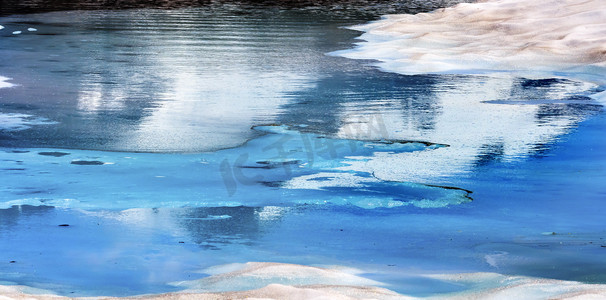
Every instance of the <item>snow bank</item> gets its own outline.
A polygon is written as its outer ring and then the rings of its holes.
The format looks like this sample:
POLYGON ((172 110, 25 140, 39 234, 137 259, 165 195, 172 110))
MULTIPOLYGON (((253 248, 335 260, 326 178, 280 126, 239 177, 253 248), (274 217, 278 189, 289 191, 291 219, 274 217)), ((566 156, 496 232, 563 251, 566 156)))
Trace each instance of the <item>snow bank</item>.
POLYGON ((598 75, 606 73, 606 7, 602 0, 543 0, 530 2, 522 0, 496 0, 469 4, 465 3, 430 13, 411 15, 390 15, 379 21, 352 28, 365 32, 360 38, 366 40, 353 50, 341 51, 336 54, 355 59, 375 59, 381 61, 380 66, 387 71, 409 74, 428 73, 481 73, 499 71, 552 72, 568 72, 598 75))

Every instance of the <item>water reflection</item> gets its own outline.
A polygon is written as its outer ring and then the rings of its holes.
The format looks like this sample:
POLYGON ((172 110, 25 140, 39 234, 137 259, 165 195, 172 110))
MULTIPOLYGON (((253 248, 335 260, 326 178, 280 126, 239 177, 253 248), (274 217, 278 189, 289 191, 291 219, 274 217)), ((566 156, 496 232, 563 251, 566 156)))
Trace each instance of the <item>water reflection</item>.
POLYGON ((513 78, 461 78, 457 83, 462 89, 437 94, 441 113, 437 116, 435 129, 425 132, 421 132, 407 128, 402 131, 405 136, 436 141, 451 145, 434 156, 410 156, 402 155, 399 160, 391 158, 386 161, 378 161, 374 168, 384 178, 403 178, 433 182, 443 182, 446 177, 458 176, 472 171, 474 167, 483 164, 488 160, 513 161, 537 154, 537 150, 544 150, 581 121, 601 109, 589 100, 584 103, 570 103, 569 97, 578 93, 586 93, 596 86, 575 82, 566 82, 550 85, 542 89, 528 89, 523 86, 530 80, 513 78), (381 170, 387 161, 398 170, 389 174, 381 170), (560 107, 557 111, 544 114, 549 107, 560 107), (569 110, 564 108, 581 104, 578 110, 569 110))
POLYGON ((221 207, 200 209, 202 208, 188 209, 184 210, 174 217, 179 227, 189 233, 192 242, 200 246, 205 249, 217 250, 227 244, 253 245, 255 240, 259 239, 262 235, 264 231, 276 226, 276 224, 291 208, 275 207, 267 206, 269 207, 221 207))
MULTIPOLYGON (((506 160, 524 156, 541 149, 596 108, 577 95, 593 87, 580 83, 558 79, 534 80, 530 79, 453 76, 407 76, 380 72, 363 62, 324 55, 330 51, 349 47, 357 33, 338 28, 342 25, 362 22, 366 16, 353 13, 340 15, 309 11, 291 11, 209 7, 209 8, 170 11, 140 10, 113 12, 68 12, 3 18, 2 23, 9 27, 36 26, 38 31, 13 38, 3 37, 0 53, 8 59, 0 63, 5 73, 21 86, 1 90, 0 106, 5 113, 32 113, 59 123, 51 126, 39 126, 34 130, 4 133, 3 146, 47 146, 71 148, 135 151, 201 151, 236 146, 257 134, 249 129, 254 124, 278 122, 297 126, 301 129, 347 138, 420 140, 452 145, 447 156, 423 157, 419 161, 448 161, 457 171, 445 172, 452 175, 467 172, 475 161, 485 161, 490 155, 506 160)), ((430 172, 416 181, 421 181, 437 173, 430 172)))
POLYGON ((176 287, 167 284, 170 282, 204 277, 200 269, 236 259, 248 259, 246 251, 263 236, 265 230, 275 228, 282 217, 287 213, 287 209, 270 207, 259 208, 239 207, 170 209, 133 209, 122 211, 88 211, 57 209, 50 207, 37 207, 24 205, 0 210, 0 235, 3 241, 0 245, 0 276, 5 283, 10 282, 51 290, 60 294, 73 296, 130 295, 176 291, 176 287))
POLYGON ((439 108, 436 103, 435 86, 444 82, 444 78, 433 76, 402 76, 369 69, 362 72, 336 72, 330 76, 319 80, 313 89, 308 89, 291 96, 297 100, 285 105, 279 119, 281 123, 297 125, 305 124, 303 131, 313 131, 346 138, 376 139, 387 138, 391 131, 398 130, 407 123, 411 128, 422 131, 433 128, 435 115, 440 113, 439 108), (385 132, 381 129, 374 130, 375 136, 362 135, 370 128, 383 126, 388 125, 385 132), (379 119, 382 124, 376 124, 379 119))
POLYGON ((34 106, 37 114, 58 122, 55 126, 40 127, 33 131, 11 133, 12 140, 3 144, 9 146, 47 146, 69 148, 159 152, 168 151, 202 151, 235 146, 256 135, 249 127, 258 123, 271 123, 281 104, 287 103, 292 92, 313 87, 315 81, 328 66, 324 53, 350 43, 354 33, 338 28, 343 25, 356 23, 369 16, 334 16, 325 13, 308 11, 287 11, 268 9, 246 9, 245 14, 238 14, 243 8, 232 7, 168 11, 148 10, 105 12, 61 12, 38 15, 6 17, 0 21, 8 27, 35 26, 38 30, 15 38, 2 36, 0 55, 8 59, 1 61, 2 72, 20 86, 10 89, 2 89, 1 108, 9 112, 25 112, 14 104, 34 106))
MULTIPOLYGON (((2 132, 14 140, 2 140, 2 145, 43 146, 148 151, 199 151, 236 144, 253 135, 249 125, 274 121, 293 125, 296 129, 344 138, 418 140, 451 145, 446 147, 397 151, 382 143, 383 151, 372 151, 372 145, 364 144, 337 157, 315 150, 317 171, 298 167, 309 155, 298 140, 286 148, 297 171, 283 171, 284 161, 266 149, 289 134, 268 135, 239 148, 204 155, 132 154, 70 150, 63 158, 38 152, 7 153, 1 199, 57 206, 61 208, 19 206, 0 211, 0 234, 8 239, 0 245, 2 261, 28 262, 13 266, 26 283, 55 281, 95 293, 101 281, 109 285, 96 295, 164 291, 166 282, 185 279, 195 267, 235 260, 267 260, 267 253, 296 257, 306 256, 310 244, 322 262, 333 262, 328 257, 361 262, 371 258, 386 264, 443 252, 444 240, 466 220, 472 220, 465 232, 471 237, 479 227, 491 241, 502 239, 503 229, 519 234, 516 224, 504 223, 503 227, 487 227, 484 219, 470 218, 467 205, 463 218, 454 220, 439 218, 443 210, 433 208, 418 214, 422 208, 355 210, 349 201, 362 198, 367 208, 374 208, 371 196, 400 201, 426 199, 433 195, 420 187, 376 179, 440 184, 498 161, 515 161, 545 151, 554 141, 601 108, 584 97, 595 86, 561 79, 542 80, 467 76, 406 76, 380 72, 362 62, 324 56, 325 52, 347 47, 355 34, 338 28, 345 21, 319 18, 308 12, 214 12, 202 10, 68 13, 6 18, 10 26, 20 26, 22 19, 41 19, 37 33, 1 40, 2 68, 20 87, 1 89, 0 108, 9 113, 28 113, 60 122, 27 130, 2 132), (241 181, 235 198, 228 199, 219 165, 226 161, 231 164, 228 170, 245 172, 253 179, 263 174, 263 181, 241 181), (306 203, 308 208, 328 199, 337 203, 319 214, 301 209, 293 203, 306 203), (108 162, 98 166, 74 166, 73 160, 108 162), (349 180, 355 176, 372 184, 362 186, 349 180), (355 218, 334 213, 342 210, 353 210, 355 218), (236 163, 241 154, 250 159, 247 165, 236 163), (293 207, 260 206, 289 204, 293 207), (69 207, 85 207, 89 212, 69 207), (195 208, 202 205, 223 207, 195 208)), ((454 256, 479 257, 474 254, 447 251, 446 265, 453 265, 454 256)), ((472 239, 461 241, 459 248, 468 251, 472 239)), ((534 234, 542 231, 543 224, 531 228, 534 234)), ((479 211, 477 215, 491 216, 492 210, 479 211)), ((453 189, 432 189, 451 194, 453 189)))
POLYGON ((0 235, 8 234, 18 226, 20 225, 20 219, 34 217, 34 218, 42 216, 51 212, 56 208, 48 206, 14 206, 8 209, 0 209, 0 235))
MULTIPOLYGON (((79 227, 72 230, 89 232, 86 236, 101 238, 106 235, 108 230, 113 231, 118 228, 127 229, 128 233, 113 233, 126 236, 136 232, 137 240, 132 242, 139 243, 146 241, 157 241, 159 237, 166 235, 171 238, 165 242, 172 243, 176 241, 180 244, 194 244, 205 250, 218 250, 231 244, 250 246, 263 235, 264 231, 276 226, 285 215, 297 208, 276 207, 272 206, 260 207, 246 207, 242 206, 230 207, 176 208, 131 209, 120 211, 108 211, 104 210, 71 212, 48 206, 16 205, 7 209, 0 209, 0 234, 15 242, 25 242, 37 234, 31 231, 31 226, 43 226, 45 230, 54 230, 58 236, 56 237, 57 243, 54 247, 69 247, 69 245, 61 245, 59 241, 74 233, 66 230, 61 231, 55 230, 58 225, 65 224, 65 227, 79 227)), ((120 240, 124 238, 116 235, 113 239, 120 240)))
POLYGON ((452 178, 469 173, 476 167, 495 161, 512 161, 539 154, 547 150, 549 146, 581 121, 601 110, 601 106, 585 96, 596 90, 597 86, 587 83, 561 79, 532 79, 507 77, 395 75, 388 76, 366 71, 363 78, 352 76, 338 76, 322 79, 317 84, 318 88, 298 95, 300 100, 288 105, 281 119, 284 123, 306 124, 301 130, 309 130, 343 138, 417 140, 450 145, 448 147, 427 152, 392 154, 379 153, 369 162, 353 163, 349 170, 369 172, 384 180, 405 181, 438 184, 450 182, 452 178))

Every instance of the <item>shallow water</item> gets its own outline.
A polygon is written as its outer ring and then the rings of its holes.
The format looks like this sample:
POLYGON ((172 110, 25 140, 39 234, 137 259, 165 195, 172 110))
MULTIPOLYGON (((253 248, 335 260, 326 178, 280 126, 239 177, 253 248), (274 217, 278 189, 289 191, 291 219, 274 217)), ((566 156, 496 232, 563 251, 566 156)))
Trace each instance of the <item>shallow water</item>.
MULTIPOLYGON (((304 10, 244 11, 229 6, 220 10, 191 9, 168 11, 148 10, 65 12, 0 18, 0 76, 0 108, 0 177, 0 281, 47 289, 63 295, 131 295, 182 290, 175 282, 204 278, 212 274, 206 268, 235 262, 266 261, 314 265, 343 265, 365 270, 360 276, 384 283, 384 287, 408 295, 422 296, 465 289, 465 285, 419 276, 424 274, 486 271, 590 282, 605 282, 603 206, 606 163, 602 135, 606 126, 602 105, 588 97, 604 89, 596 84, 558 77, 539 79, 512 76, 434 75, 402 75, 382 72, 365 62, 325 54, 350 47, 358 33, 342 28, 373 18, 362 13, 340 14, 304 10)), ((208 292, 256 288, 268 282, 236 282, 225 286, 204 286, 208 292)))

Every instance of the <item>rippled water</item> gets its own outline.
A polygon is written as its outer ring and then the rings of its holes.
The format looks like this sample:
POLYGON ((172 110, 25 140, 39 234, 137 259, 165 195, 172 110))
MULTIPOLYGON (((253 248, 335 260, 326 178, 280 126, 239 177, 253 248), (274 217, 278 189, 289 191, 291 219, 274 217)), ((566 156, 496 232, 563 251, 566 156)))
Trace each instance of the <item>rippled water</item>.
POLYGON ((6 91, 2 103, 3 111, 35 111, 37 115, 59 122, 58 126, 20 134, 11 145, 24 146, 55 146, 71 148, 136 151, 200 151, 236 146, 252 136, 250 128, 253 124, 272 122, 283 104, 289 101, 293 92, 313 87, 316 80, 332 70, 324 56, 326 52, 347 46, 356 34, 338 27, 360 21, 359 17, 352 20, 336 17, 320 12, 268 10, 200 9, 167 11, 159 10, 132 10, 108 12, 61 12, 3 19, 2 68, 20 88, 6 91), (34 26, 38 31, 15 36, 11 31, 34 26))
POLYGON ((362 12, 337 13, 313 10, 244 9, 230 6, 206 9, 63 12, 0 18, 0 76, 0 111, 0 178, 0 281, 43 288, 66 295, 129 295, 180 290, 173 282, 208 277, 205 268, 232 262, 269 261, 314 265, 346 265, 366 270, 365 276, 385 283, 387 288, 415 296, 460 290, 462 286, 416 275, 428 272, 488 271, 603 283, 606 265, 601 261, 604 169, 603 139, 596 138, 606 128, 601 105, 588 96, 604 89, 596 84, 558 77, 538 79, 509 76, 431 75, 407 76, 378 71, 369 61, 349 60, 329 53, 352 47, 359 33, 342 28, 376 17, 362 12))

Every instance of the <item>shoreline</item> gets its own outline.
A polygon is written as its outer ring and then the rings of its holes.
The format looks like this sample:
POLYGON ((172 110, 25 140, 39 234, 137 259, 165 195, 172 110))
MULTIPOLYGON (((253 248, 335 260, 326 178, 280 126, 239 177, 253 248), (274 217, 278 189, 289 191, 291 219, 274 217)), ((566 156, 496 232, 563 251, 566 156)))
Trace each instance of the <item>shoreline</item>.
POLYGON ((603 88, 606 84, 603 75, 606 70, 606 50, 601 29, 604 25, 606 10, 600 9, 597 1, 572 1, 562 2, 545 0, 540 3, 525 6, 522 0, 505 0, 501 1, 484 1, 476 3, 463 3, 430 13, 385 15, 380 20, 348 28, 362 32, 361 41, 352 49, 336 51, 332 55, 355 59, 371 59, 379 62, 375 65, 383 71, 407 75, 422 74, 454 74, 500 76, 525 76, 529 78, 545 78, 557 76, 596 83, 603 88), (562 19, 566 22, 555 21, 562 19))
POLYGON ((591 297, 606 297, 606 284, 589 284, 580 282, 493 273, 464 273, 419 275, 418 278, 428 278, 462 286, 459 291, 437 293, 426 296, 414 296, 396 293, 384 284, 358 276, 363 271, 341 267, 332 267, 328 268, 279 263, 259 262, 250 262, 243 264, 234 264, 215 267, 220 273, 212 274, 208 277, 192 281, 172 283, 173 285, 187 287, 183 290, 176 292, 127 296, 122 297, 108 296, 72 297, 57 295, 50 291, 19 285, 0 285, 0 295, 9 299, 31 299, 50 300, 79 299, 83 300, 102 299, 123 299, 127 300, 144 299, 246 299, 253 298, 276 299, 439 299, 499 298, 520 299, 544 298, 575 299, 591 297), (251 279, 263 283, 247 287, 251 279), (290 275, 286 278, 281 277, 285 271, 290 275))
POLYGON ((225 5, 232 5, 245 7, 259 7, 287 9, 295 9, 308 8, 334 10, 357 9, 371 10, 380 14, 395 13, 411 13, 426 12, 464 2, 472 2, 476 0, 437 0, 433 1, 409 0, 405 2, 393 0, 386 1, 376 0, 263 0, 259 1, 249 0, 156 0, 152 1, 140 0, 126 0, 122 1, 110 0, 99 1, 89 0, 68 1, 64 0, 45 1, 29 0, 4 0, 0 12, 0 17, 15 14, 27 14, 71 10, 102 10, 106 9, 113 10, 145 8, 160 9, 171 9, 220 6, 225 5))
MULTIPOLYGON (((183 281, 176 284, 187 288, 180 292, 132 296, 121 298, 108 297, 76 298, 80 299, 190 299, 204 298, 211 299, 228 299, 254 297, 278 299, 295 296, 302 298, 335 298, 350 299, 376 297, 383 299, 417 299, 413 297, 395 293, 379 282, 369 280, 359 275, 362 271, 348 271, 341 268, 321 268, 299 265, 272 263, 248 263, 243 265, 221 268, 215 273, 208 272, 211 276, 193 281, 183 281), (208 286, 229 286, 229 289, 207 289, 208 286)), ((466 288, 462 292, 440 293, 430 297, 462 299, 473 297, 501 297, 506 298, 529 297, 533 295, 538 298, 554 297, 561 298, 590 297, 606 297, 606 284, 593 284, 534 277, 503 275, 495 273, 461 273, 457 274, 433 274, 425 277, 460 285, 466 288)), ((23 286, 0 286, 0 294, 13 299, 35 298, 40 299, 74 299, 55 295, 47 291, 37 290, 23 286)), ((606 92, 601 91, 592 96, 598 103, 603 100, 606 92)))

